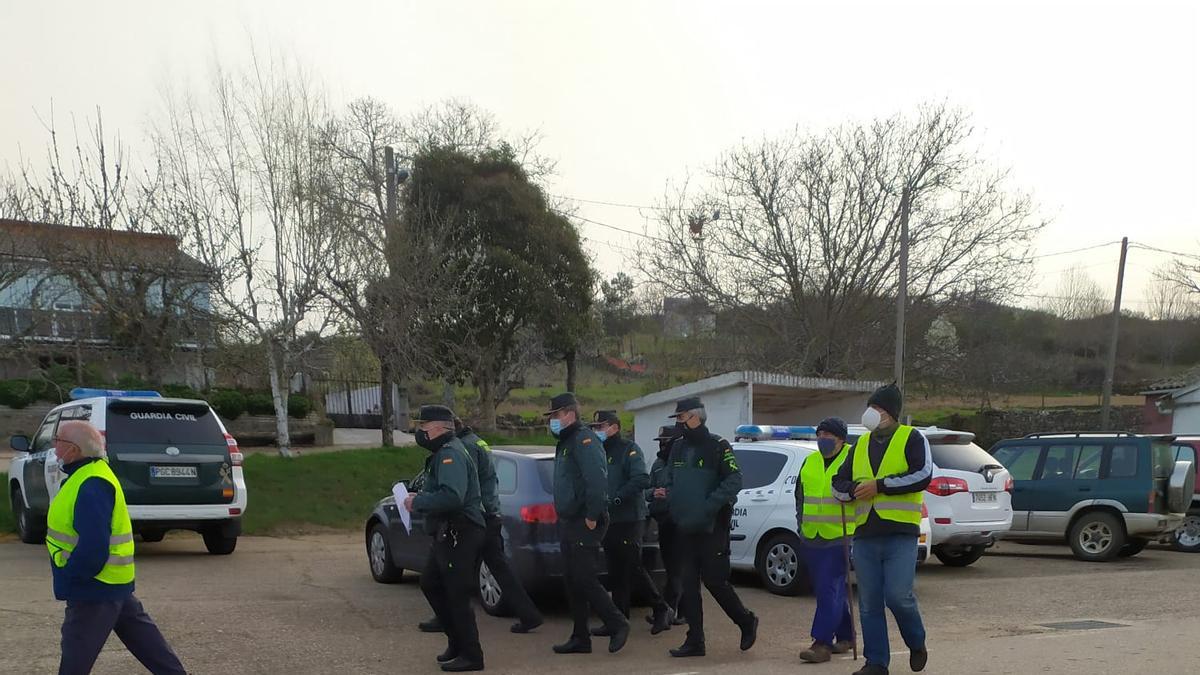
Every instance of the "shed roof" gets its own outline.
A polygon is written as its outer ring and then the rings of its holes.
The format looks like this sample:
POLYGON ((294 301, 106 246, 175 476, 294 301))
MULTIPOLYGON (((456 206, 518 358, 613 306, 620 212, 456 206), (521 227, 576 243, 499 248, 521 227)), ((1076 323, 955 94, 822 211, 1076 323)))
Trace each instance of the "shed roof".
POLYGON ((804 377, 784 374, 755 371, 736 371, 703 379, 647 395, 627 402, 624 408, 634 411, 692 396, 702 396, 707 392, 744 384, 755 384, 755 409, 769 412, 773 408, 788 409, 800 404, 829 399, 831 394, 871 393, 883 383, 874 381, 804 377))

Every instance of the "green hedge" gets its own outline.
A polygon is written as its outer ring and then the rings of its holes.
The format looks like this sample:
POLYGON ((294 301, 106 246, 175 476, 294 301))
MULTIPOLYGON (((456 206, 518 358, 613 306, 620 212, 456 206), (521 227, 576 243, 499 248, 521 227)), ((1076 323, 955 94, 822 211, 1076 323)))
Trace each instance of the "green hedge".
POLYGON ((269 416, 274 415, 274 406, 272 396, 268 393, 255 392, 246 395, 246 409, 249 414, 254 415, 264 415, 269 416))
POLYGON ((207 400, 217 413, 222 417, 231 421, 236 419, 246 412, 247 402, 244 394, 235 390, 216 390, 210 394, 207 400))

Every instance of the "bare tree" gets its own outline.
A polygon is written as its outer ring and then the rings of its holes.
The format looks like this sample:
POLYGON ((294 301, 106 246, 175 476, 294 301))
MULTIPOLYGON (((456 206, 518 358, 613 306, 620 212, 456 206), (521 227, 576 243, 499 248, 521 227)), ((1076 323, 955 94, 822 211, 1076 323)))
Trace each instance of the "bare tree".
POLYGON ((81 137, 77 123, 72 124, 71 150, 64 152, 52 110, 45 123, 49 138, 42 169, 23 163, 18 178, 11 180, 0 207, 7 216, 33 222, 67 227, 27 227, 24 238, 38 257, 37 271, 28 269, 42 287, 41 304, 53 304, 54 318, 76 341, 75 367, 79 378, 83 360, 79 339, 102 339, 125 352, 132 368, 150 382, 161 383, 167 368, 184 349, 203 349, 211 335, 211 317, 207 311, 207 275, 202 266, 179 249, 179 230, 161 212, 158 177, 149 171, 133 178, 119 134, 110 139, 106 135, 100 110, 86 125, 86 135, 81 137))
POLYGON ((1078 320, 1089 319, 1110 312, 1110 301, 1106 300, 1102 287, 1084 271, 1081 266, 1075 265, 1063 271, 1052 295, 1044 299, 1044 309, 1066 320, 1078 320))
POLYGON ((1144 293, 1144 302, 1150 319, 1168 324, 1154 333, 1160 352, 1160 363, 1164 366, 1172 365, 1187 336, 1178 323, 1200 316, 1200 297, 1188 292, 1188 288, 1177 279, 1177 268, 1175 264, 1167 262, 1155 269, 1144 293))
MULTIPOLYGON (((1009 190, 1007 172, 990 169, 970 143, 972 131, 967 114, 944 105, 924 106, 914 118, 894 117, 862 125, 847 125, 815 135, 796 130, 778 137, 748 142, 725 153, 707 171, 703 187, 686 184, 668 194, 659 226, 662 242, 640 255, 639 268, 670 295, 703 299, 719 311, 729 314, 749 333, 768 336, 769 344, 746 357, 763 365, 818 374, 851 374, 890 363, 891 331, 886 320, 897 291, 901 196, 906 187, 911 193, 909 295, 915 303, 965 289, 992 296, 1007 295, 1025 283, 1030 243, 1045 223, 1033 216, 1032 200, 1009 190)), ((738 349, 754 343, 738 340, 738 349)))
POLYGON ((313 342, 333 325, 334 312, 320 302, 325 266, 335 250, 328 226, 337 210, 320 183, 321 171, 333 161, 328 145, 322 142, 320 131, 330 118, 322 94, 296 65, 278 57, 266 59, 256 53, 248 70, 232 73, 215 67, 207 97, 166 96, 166 115, 153 134, 164 177, 164 190, 173 218, 187 229, 187 248, 214 273, 214 295, 238 337, 259 342, 265 350, 276 419, 277 442, 281 456, 291 456, 287 409, 290 377, 313 342))

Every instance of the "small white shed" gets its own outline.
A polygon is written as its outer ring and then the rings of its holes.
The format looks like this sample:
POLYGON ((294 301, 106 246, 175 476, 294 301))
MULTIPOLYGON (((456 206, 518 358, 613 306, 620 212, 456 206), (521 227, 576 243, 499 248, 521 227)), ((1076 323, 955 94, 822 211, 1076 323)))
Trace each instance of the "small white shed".
POLYGON ((687 397, 700 396, 708 414, 708 426, 711 431, 732 440, 735 427, 745 424, 815 424, 827 416, 840 416, 849 423, 858 423, 870 393, 880 386, 880 382, 805 377, 753 371, 739 371, 719 375, 644 396, 626 403, 625 409, 634 414, 635 441, 649 454, 657 447, 653 440, 660 427, 674 422, 667 416, 674 413, 676 402, 687 397))
POLYGON ((1200 380, 1171 393, 1169 397, 1169 406, 1172 411, 1172 433, 1178 435, 1193 435, 1200 434, 1200 380))

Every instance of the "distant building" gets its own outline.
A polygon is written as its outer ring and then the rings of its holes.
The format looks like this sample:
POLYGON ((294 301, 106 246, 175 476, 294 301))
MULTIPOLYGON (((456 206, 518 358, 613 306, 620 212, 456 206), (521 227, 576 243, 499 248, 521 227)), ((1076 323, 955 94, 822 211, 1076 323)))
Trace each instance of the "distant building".
POLYGON ((716 315, 707 302, 699 298, 689 298, 669 297, 663 299, 663 333, 669 337, 690 337, 714 332, 716 327, 716 315))
POLYGON ((80 227, 0 218, 0 338, 29 358, 22 361, 13 358, 17 350, 8 348, 0 362, 0 375, 11 377, 25 376, 31 359, 43 368, 53 364, 104 363, 107 369, 119 373, 139 370, 119 353, 122 342, 108 310, 119 302, 144 302, 148 309, 167 307, 174 313, 188 317, 186 334, 180 334, 175 349, 181 357, 164 370, 164 380, 202 386, 206 377, 196 353, 207 345, 211 335, 210 272, 199 261, 181 252, 177 238, 158 234, 80 227), (110 304, 103 297, 114 298, 110 304))
POLYGON ((1144 413, 1144 433, 1182 434, 1193 435, 1200 434, 1200 369, 1194 369, 1188 373, 1154 383, 1146 390, 1141 393, 1145 396, 1144 413))

